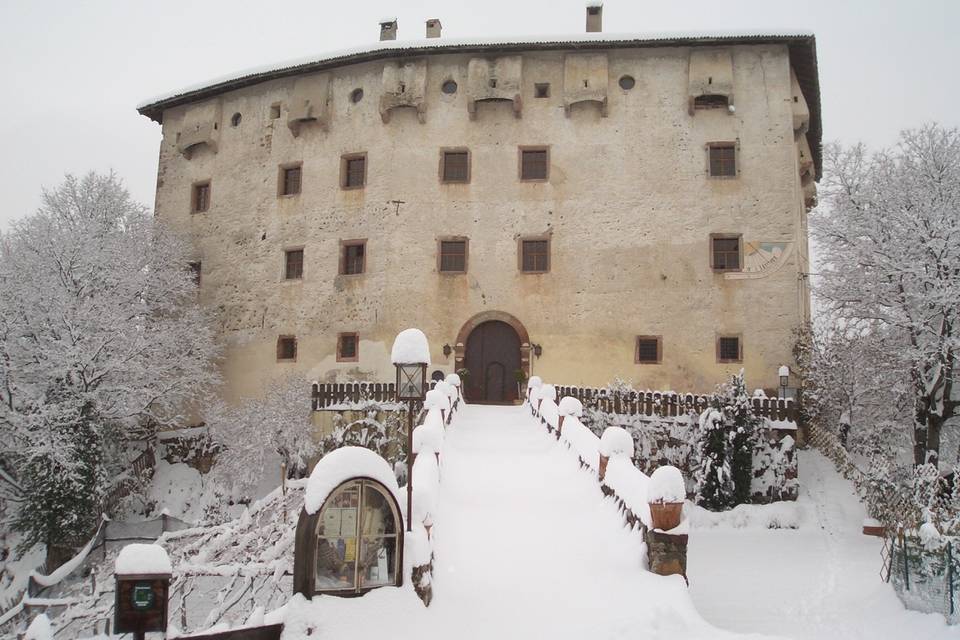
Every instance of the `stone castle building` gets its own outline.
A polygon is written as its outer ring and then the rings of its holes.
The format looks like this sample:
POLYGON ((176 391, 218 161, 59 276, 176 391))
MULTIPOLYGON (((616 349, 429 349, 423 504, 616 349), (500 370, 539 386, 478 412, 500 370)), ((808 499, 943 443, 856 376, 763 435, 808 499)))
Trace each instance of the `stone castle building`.
POLYGON ((155 214, 191 238, 202 303, 216 310, 227 349, 223 367, 229 397, 257 395, 268 378, 294 370, 315 381, 393 380, 389 351, 399 330, 420 327, 430 339, 434 371, 470 370, 465 386, 470 400, 504 401, 516 397, 518 371, 557 383, 603 386, 618 376, 642 388, 706 391, 743 367, 751 387, 777 388, 778 366, 792 363, 793 332, 809 317, 807 219, 819 177, 821 132, 815 38, 807 34, 611 36, 600 32, 601 7, 590 3, 584 36, 501 40, 440 39, 440 21, 427 21, 427 40, 397 42, 397 21, 383 22, 380 44, 239 75, 150 101, 138 110, 163 126, 155 214))

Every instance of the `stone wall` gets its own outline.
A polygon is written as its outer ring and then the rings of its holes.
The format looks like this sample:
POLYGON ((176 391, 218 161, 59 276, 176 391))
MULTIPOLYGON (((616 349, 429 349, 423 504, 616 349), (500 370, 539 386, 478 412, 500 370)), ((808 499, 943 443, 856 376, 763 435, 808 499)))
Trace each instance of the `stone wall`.
POLYGON ((430 338, 435 369, 451 372, 455 358, 440 351, 475 314, 496 309, 516 316, 544 353, 532 361, 533 373, 582 385, 598 385, 619 376, 643 387, 706 391, 741 368, 761 386, 776 387, 777 366, 791 361, 792 332, 808 315, 805 208, 795 136, 790 62, 786 44, 730 46, 737 110, 689 111, 689 48, 614 49, 605 53, 608 84, 603 101, 570 102, 564 92, 565 52, 542 51, 523 54, 516 101, 474 101, 468 89, 472 55, 440 52, 423 58, 422 95, 405 107, 387 61, 362 62, 336 68, 308 87, 289 77, 228 92, 203 103, 165 110, 156 200, 157 216, 188 235, 202 267, 201 301, 216 311, 227 346, 222 366, 229 400, 260 394, 264 380, 295 368, 317 381, 393 379, 388 350, 397 331, 416 325, 430 338), (710 233, 740 233, 745 243, 769 243, 781 249, 780 259, 739 274, 713 272, 709 263, 710 233), (532 234, 551 238, 551 270, 538 276, 518 272, 518 240, 532 234), (468 273, 454 276, 437 273, 437 242, 441 236, 469 237, 468 273), (708 178, 706 144, 719 141, 736 142, 740 173, 733 179, 708 178), (438 178, 441 148, 464 147, 470 149, 471 182, 445 185, 438 178), (518 146, 549 146, 549 179, 543 183, 518 180, 518 146), (366 274, 355 276, 337 275, 342 240, 367 239, 366 274), (363 189, 340 189, 341 155, 366 152, 368 178, 363 189), (634 364, 636 335, 662 335, 662 364, 634 364), (719 333, 742 336, 743 363, 718 364, 714 344, 719 333), (278 170, 302 162, 302 193, 278 198, 278 170), (337 362, 336 339, 339 332, 359 333, 359 361, 337 362), (283 280, 284 249, 304 248, 303 279, 283 280), (210 210, 191 214, 191 185, 210 180, 210 210), (277 336, 297 336, 296 362, 277 362, 277 336), (536 83, 551 83, 550 97, 534 98, 536 83), (621 89, 618 80, 626 74, 636 79, 632 89, 621 89), (451 79, 459 86, 453 94, 440 90, 451 79))

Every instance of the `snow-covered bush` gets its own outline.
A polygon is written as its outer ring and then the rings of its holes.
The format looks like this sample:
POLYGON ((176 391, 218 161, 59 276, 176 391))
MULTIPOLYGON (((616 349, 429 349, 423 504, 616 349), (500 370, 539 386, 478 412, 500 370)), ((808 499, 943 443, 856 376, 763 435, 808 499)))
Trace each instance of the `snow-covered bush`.
POLYGON ((107 494, 128 482, 126 442, 150 439, 158 428, 183 425, 186 410, 206 397, 218 378, 213 362, 217 353, 211 319, 198 305, 194 276, 189 267, 190 249, 157 221, 145 207, 133 201, 117 176, 91 173, 82 178, 68 177, 57 189, 45 192, 38 212, 16 222, 0 241, 0 429, 0 480, 17 498, 13 526, 23 534, 21 551, 38 543, 73 543, 92 533, 107 494))
POLYGON ((297 375, 290 375, 270 381, 262 398, 246 400, 232 407, 221 401, 213 401, 206 409, 205 416, 211 439, 222 446, 213 472, 226 485, 244 491, 253 487, 265 473, 267 465, 277 454, 286 465, 289 477, 304 477, 308 459, 317 452, 318 446, 313 436, 312 411, 307 399, 310 386, 307 380, 297 375))

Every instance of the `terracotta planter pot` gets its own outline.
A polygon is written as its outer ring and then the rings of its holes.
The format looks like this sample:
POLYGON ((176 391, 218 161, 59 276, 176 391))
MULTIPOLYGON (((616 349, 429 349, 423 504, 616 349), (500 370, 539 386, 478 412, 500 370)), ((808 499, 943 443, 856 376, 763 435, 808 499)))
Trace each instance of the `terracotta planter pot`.
POLYGON ((663 531, 668 531, 675 528, 680 524, 682 516, 683 502, 661 503, 649 503, 653 530, 656 529, 663 531))

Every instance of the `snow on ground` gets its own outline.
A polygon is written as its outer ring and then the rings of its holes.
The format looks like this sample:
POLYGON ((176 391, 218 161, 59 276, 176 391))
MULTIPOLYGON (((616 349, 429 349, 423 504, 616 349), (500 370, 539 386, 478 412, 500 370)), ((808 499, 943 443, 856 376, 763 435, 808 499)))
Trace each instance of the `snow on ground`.
POLYGON ((854 639, 925 639, 960 638, 960 628, 947 627, 942 616, 906 611, 890 585, 880 581, 882 540, 861 534, 865 512, 850 484, 839 475, 830 461, 814 450, 799 452, 801 492, 797 504, 785 503, 761 506, 745 506, 724 514, 711 514, 694 508, 688 552, 688 571, 691 595, 699 612, 710 622, 722 628, 743 632, 774 633, 801 640, 833 638, 854 639), (772 523, 797 529, 766 529, 772 523))
POLYGON ((319 597, 311 603, 292 601, 287 630, 294 638, 297 621, 311 620, 317 623, 319 637, 332 639, 399 638, 595 638, 607 640, 622 638, 736 638, 705 623, 697 613, 681 577, 657 577, 642 568, 643 544, 640 534, 627 530, 611 499, 604 499, 594 475, 581 470, 574 455, 564 449, 521 407, 467 406, 447 433, 442 460, 440 496, 435 528, 434 602, 426 610, 407 585, 404 589, 380 589, 358 599, 319 597))

